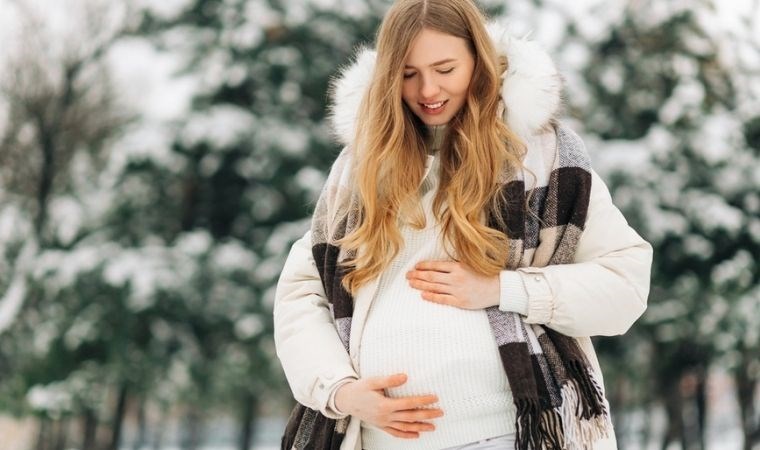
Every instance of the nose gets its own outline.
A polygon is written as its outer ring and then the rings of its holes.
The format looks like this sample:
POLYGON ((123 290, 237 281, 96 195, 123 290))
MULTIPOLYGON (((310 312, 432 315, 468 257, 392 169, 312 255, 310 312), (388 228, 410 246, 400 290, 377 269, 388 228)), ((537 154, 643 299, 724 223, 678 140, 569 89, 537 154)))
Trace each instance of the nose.
POLYGON ((420 96, 423 100, 434 100, 440 92, 440 87, 433 77, 427 76, 425 77, 421 77, 420 96))

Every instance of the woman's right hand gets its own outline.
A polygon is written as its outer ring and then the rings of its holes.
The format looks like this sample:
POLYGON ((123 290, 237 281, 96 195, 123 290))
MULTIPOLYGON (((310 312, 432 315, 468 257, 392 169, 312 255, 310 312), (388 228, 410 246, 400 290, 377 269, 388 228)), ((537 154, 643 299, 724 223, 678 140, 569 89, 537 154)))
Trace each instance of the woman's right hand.
POLYGON ((363 421, 375 426, 396 437, 405 438, 419 438, 419 432, 426 431, 433 431, 436 427, 426 420, 443 416, 443 411, 438 408, 425 408, 425 406, 439 401, 436 395, 413 396, 398 398, 385 397, 384 389, 403 385, 407 380, 407 375, 402 373, 389 376, 364 378, 342 385, 335 394, 335 405, 340 411, 358 418, 363 421))

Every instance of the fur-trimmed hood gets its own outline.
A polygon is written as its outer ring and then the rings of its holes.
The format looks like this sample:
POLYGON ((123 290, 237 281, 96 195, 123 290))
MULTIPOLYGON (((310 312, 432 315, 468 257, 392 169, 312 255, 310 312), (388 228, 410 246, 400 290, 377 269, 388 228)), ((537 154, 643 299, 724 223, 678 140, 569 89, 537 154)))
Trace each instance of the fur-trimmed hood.
MULTIPOLYGON (((558 113, 561 103, 561 94, 562 82, 561 77, 548 53, 535 42, 511 36, 503 24, 496 22, 488 22, 487 27, 488 32, 498 51, 508 57, 508 70, 502 74, 503 83, 501 93, 505 106, 504 119, 511 130, 524 139, 545 128, 558 113)), ((334 133, 342 145, 348 145, 353 141, 356 118, 362 97, 371 80, 375 64, 376 50, 362 47, 357 52, 352 62, 340 70, 331 87, 330 124, 334 133)))

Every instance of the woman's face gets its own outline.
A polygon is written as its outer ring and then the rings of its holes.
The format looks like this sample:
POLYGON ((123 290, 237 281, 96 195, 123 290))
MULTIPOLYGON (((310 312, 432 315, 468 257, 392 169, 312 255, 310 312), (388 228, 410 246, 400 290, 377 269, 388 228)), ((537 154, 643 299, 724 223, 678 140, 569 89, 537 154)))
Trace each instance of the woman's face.
POLYGON ((436 125, 448 123, 465 103, 475 63, 466 41, 459 37, 424 28, 411 44, 410 52, 405 62, 402 96, 407 106, 427 125, 436 125))

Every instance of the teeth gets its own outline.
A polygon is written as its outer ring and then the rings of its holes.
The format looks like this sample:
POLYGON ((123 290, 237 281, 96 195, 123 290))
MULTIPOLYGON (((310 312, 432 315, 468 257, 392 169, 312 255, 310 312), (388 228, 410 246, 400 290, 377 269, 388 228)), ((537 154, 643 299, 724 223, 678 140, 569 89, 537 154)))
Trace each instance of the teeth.
POLYGON ((429 109, 434 109, 438 108, 444 104, 443 100, 442 102, 435 103, 433 104, 424 104, 425 107, 429 109))

